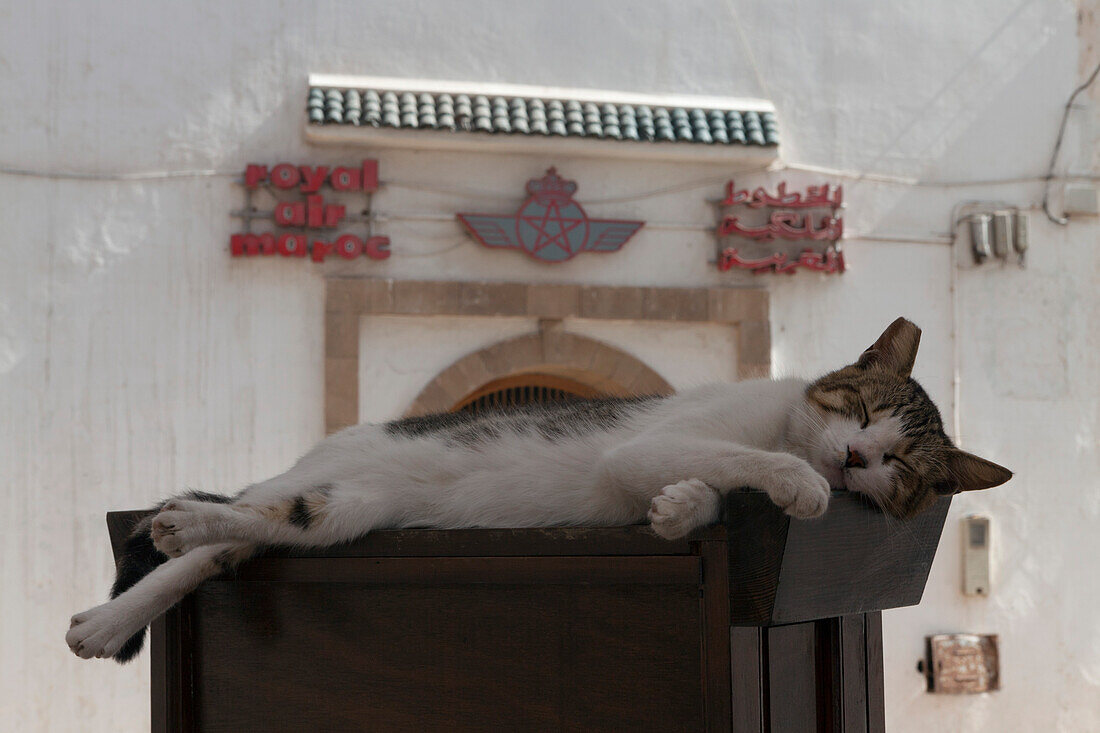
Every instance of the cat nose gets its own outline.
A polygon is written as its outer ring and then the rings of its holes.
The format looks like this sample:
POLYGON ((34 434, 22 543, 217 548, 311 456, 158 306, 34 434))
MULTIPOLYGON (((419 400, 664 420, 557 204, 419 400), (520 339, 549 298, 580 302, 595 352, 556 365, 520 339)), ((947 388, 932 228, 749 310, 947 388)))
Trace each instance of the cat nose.
POLYGON ((847 456, 844 465, 845 468, 864 468, 868 465, 863 455, 849 446, 847 450, 847 456))

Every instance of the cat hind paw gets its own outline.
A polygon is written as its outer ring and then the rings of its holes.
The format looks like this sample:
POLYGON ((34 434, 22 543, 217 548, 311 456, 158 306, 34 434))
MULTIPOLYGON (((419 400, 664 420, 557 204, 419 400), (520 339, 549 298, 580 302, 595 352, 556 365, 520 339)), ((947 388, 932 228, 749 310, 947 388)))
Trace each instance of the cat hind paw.
POLYGON ((712 523, 718 516, 720 504, 720 497, 717 491, 698 479, 688 479, 665 487, 653 498, 647 515, 653 530, 657 535, 670 540, 685 536, 697 527, 712 523))
POLYGON ((172 558, 179 557, 198 546, 208 541, 205 530, 206 521, 203 515, 204 507, 202 503, 183 500, 174 500, 165 504, 153 520, 150 531, 151 538, 156 549, 172 558))

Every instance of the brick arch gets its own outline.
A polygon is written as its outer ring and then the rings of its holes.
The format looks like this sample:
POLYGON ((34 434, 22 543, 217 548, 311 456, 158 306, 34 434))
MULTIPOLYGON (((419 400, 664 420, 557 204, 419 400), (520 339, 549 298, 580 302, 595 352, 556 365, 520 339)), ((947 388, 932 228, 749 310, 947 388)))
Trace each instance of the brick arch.
POLYGON ((667 381, 643 362, 627 353, 596 340, 563 331, 556 328, 503 341, 463 357, 445 369, 421 391, 406 412, 407 417, 448 411, 484 385, 507 376, 538 373, 561 377, 576 381, 604 394, 619 396, 650 394, 669 394, 674 391, 667 381))

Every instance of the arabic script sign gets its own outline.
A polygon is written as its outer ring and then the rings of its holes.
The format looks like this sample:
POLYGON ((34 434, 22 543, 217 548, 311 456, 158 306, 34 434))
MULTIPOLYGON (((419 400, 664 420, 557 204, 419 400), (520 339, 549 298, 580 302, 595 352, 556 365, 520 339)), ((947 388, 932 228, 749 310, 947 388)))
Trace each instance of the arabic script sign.
POLYGON ((552 263, 564 262, 584 251, 607 252, 617 251, 644 225, 643 221, 591 219, 573 198, 577 184, 557 176, 555 168, 550 168, 543 178, 529 180, 525 188, 529 197, 514 215, 501 215, 458 213, 457 218, 477 241, 489 248, 518 249, 541 261, 552 263))
POLYGON ((350 260, 363 256, 376 260, 390 257, 389 237, 370 234, 370 194, 378 189, 378 166, 376 160, 364 160, 360 165, 334 167, 297 165, 281 163, 269 169, 266 165, 249 164, 244 174, 245 204, 243 209, 232 212, 232 216, 244 221, 244 231, 233 234, 230 239, 230 252, 233 257, 272 256, 307 258, 320 263, 332 254, 350 260), (337 202, 338 197, 344 200, 366 196, 366 203, 361 214, 348 214, 346 204, 337 202), (253 220, 271 220, 277 231, 260 233, 252 232, 253 220), (273 208, 264 211, 256 206, 255 196, 262 191, 267 194, 273 208), (335 230, 348 223, 364 224, 363 235, 335 230), (331 198, 325 199, 324 188, 331 198))
POLYGON ((843 187, 826 185, 808 187, 805 192, 788 192, 786 182, 780 182, 774 195, 761 186, 752 190, 736 188, 733 179, 727 183, 725 198, 719 203, 723 207, 745 206, 751 211, 735 215, 723 214, 717 230, 719 238, 733 237, 748 241, 738 246, 725 246, 719 253, 717 265, 720 270, 746 269, 755 273, 770 272, 792 273, 799 268, 825 272, 844 272, 845 264, 839 241, 843 235, 843 222, 839 212, 843 205, 843 187), (781 245, 781 241, 807 241, 825 244, 821 251, 803 247, 799 253, 781 245), (762 222, 757 211, 764 208, 773 209, 762 222))

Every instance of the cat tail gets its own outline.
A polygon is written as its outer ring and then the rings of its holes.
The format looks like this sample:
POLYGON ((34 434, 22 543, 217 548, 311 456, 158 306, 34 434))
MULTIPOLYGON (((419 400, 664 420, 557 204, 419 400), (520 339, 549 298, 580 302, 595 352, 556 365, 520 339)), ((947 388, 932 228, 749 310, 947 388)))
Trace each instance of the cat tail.
MULTIPOLYGON (((168 556, 156 549, 151 536, 152 520, 168 501, 164 501, 153 508, 148 515, 135 524, 125 542, 120 556, 116 563, 116 576, 109 596, 113 600, 134 586, 142 579, 168 560, 168 556)), ((118 663, 127 663, 137 656, 143 647, 146 629, 142 628, 139 632, 130 637, 113 657, 118 663)), ((179 497, 185 499, 223 503, 229 503, 234 499, 225 496, 196 491, 191 491, 179 497)))

